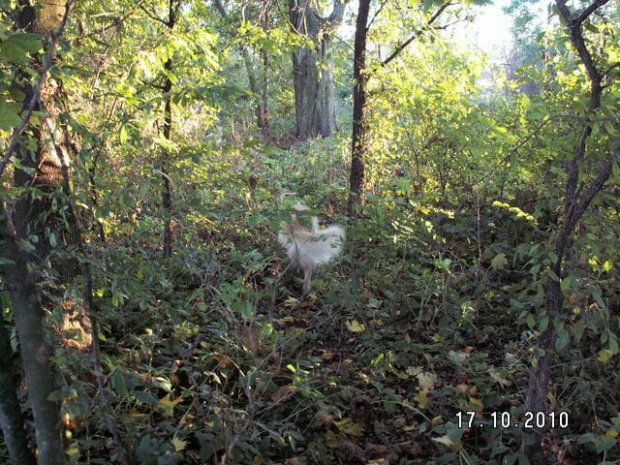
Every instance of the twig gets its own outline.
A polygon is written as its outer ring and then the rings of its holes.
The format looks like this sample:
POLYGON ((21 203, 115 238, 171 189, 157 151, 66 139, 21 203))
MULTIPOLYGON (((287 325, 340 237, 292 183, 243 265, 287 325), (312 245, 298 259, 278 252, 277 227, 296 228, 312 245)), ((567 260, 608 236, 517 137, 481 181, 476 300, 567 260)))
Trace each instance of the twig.
POLYGON ((382 62, 380 66, 383 67, 390 63, 394 59, 411 43, 429 29, 430 27, 437 19, 445 9, 452 5, 452 1, 449 0, 438 8, 437 10, 433 15, 422 28, 416 31, 412 35, 412 36, 396 47, 392 54, 382 62))
POLYGON ((579 14, 574 16, 574 22, 575 26, 580 26, 594 11, 608 3, 611 0, 596 0, 579 14))

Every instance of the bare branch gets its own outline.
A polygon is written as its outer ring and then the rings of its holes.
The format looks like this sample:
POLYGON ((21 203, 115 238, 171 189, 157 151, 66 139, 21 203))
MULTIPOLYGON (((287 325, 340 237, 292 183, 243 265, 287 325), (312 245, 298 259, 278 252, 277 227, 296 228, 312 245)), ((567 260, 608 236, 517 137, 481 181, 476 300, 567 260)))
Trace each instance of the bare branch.
POLYGON ((386 0, 382 2, 377 10, 369 22, 368 22, 367 26, 368 30, 372 25, 375 20, 379 15, 387 3, 387 0, 386 0))
POLYGON ((112 13, 108 14, 104 14, 94 15, 90 18, 95 18, 108 16, 112 17, 112 21, 107 25, 93 31, 86 35, 88 36, 86 37, 99 36, 105 32, 109 29, 114 27, 118 28, 131 14, 143 4, 147 0, 140 0, 135 4, 123 15, 119 17, 112 13))
POLYGON ((160 18, 154 13, 156 12, 149 11, 145 6, 141 4, 139 7, 150 19, 160 22, 165 25, 168 26, 168 22, 167 21, 160 18))
POLYGON ((604 183, 608 180, 611 175, 614 161, 620 157, 620 150, 616 150, 605 162, 601 168, 597 177, 589 185, 586 192, 583 197, 574 208, 571 215, 567 219, 565 228, 567 228, 571 231, 584 213, 596 195, 600 192, 603 187, 604 183))
MULTIPOLYGON (((581 29, 581 25, 586 18, 597 8, 607 3, 610 0, 597 0, 579 15, 571 13, 566 4, 566 0, 556 0, 556 4, 568 30, 573 45, 576 49, 582 62, 586 68, 591 83, 592 93, 593 97, 600 93, 600 88, 602 77, 595 65, 591 55, 585 44, 581 29)), ((597 107, 600 103, 594 105, 591 99, 590 109, 592 110, 597 107)))
POLYGON ((609 2, 611 0, 596 0, 586 8, 580 13, 575 15, 574 19, 576 26, 580 25, 595 11, 609 2))
POLYGON ((229 23, 231 22, 229 16, 220 0, 214 0, 214 4, 217 10, 224 20, 229 23))
POLYGON ((392 54, 381 63, 381 67, 384 67, 397 57, 406 47, 419 37, 425 32, 430 29, 430 27, 437 19, 445 9, 452 5, 452 1, 449 0, 440 7, 421 29, 417 30, 412 36, 402 43, 396 47, 392 54))

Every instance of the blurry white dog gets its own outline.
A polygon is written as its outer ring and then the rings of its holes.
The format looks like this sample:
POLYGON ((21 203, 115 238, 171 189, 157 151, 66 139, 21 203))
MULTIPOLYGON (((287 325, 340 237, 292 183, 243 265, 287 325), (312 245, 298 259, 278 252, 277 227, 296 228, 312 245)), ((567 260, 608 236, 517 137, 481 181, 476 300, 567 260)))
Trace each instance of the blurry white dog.
MULTIPOLYGON (((278 240, 285 248, 293 266, 299 269, 304 276, 303 290, 305 294, 310 291, 312 273, 320 266, 327 263, 341 252, 343 243, 345 239, 345 230, 336 224, 325 228, 320 228, 318 217, 312 217, 312 230, 300 225, 296 215, 292 214, 290 224, 282 222, 278 240)), ((297 204, 294 208, 299 211, 310 209, 304 205, 297 204)))

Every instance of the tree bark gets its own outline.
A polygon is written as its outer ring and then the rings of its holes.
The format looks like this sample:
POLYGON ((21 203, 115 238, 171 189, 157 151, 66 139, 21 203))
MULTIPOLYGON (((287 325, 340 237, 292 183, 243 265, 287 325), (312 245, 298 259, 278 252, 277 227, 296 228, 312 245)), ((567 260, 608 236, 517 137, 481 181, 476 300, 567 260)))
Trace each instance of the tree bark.
POLYGON ((329 49, 332 37, 336 29, 341 23, 344 16, 344 5, 341 0, 336 0, 331 14, 326 18, 321 17, 316 7, 312 5, 312 0, 290 0, 290 21, 294 32, 308 37, 314 43, 314 47, 301 47, 293 53, 293 64, 296 119, 296 135, 298 139, 305 141, 317 136, 328 137, 334 133, 336 126, 336 119, 333 76, 331 61, 329 55, 329 49))
MULTIPOLYGON (((173 230, 172 219, 172 195, 170 177, 168 171, 168 164, 172 155, 166 150, 164 150, 161 163, 161 174, 164 188, 162 194, 162 204, 164 212, 163 252, 164 257, 170 257, 172 254, 173 230)), ((172 85, 172 80, 167 76, 165 82, 163 89, 164 95, 164 116, 163 135, 166 140, 171 140, 172 124, 172 99, 171 95, 172 85)), ((172 73, 173 67, 172 60, 169 58, 165 64, 165 70, 172 73)))
POLYGON ((62 443, 60 420, 60 408, 58 402, 52 399, 55 383, 50 361, 52 349, 47 340, 44 325, 44 315, 33 278, 28 269, 28 255, 19 248, 17 233, 10 223, 3 205, 0 203, 0 252, 2 257, 11 263, 2 267, 5 283, 10 293, 20 345, 20 354, 28 388, 28 396, 33 412, 37 445, 39 456, 39 463, 49 465, 64 464, 64 453, 62 443))
MULTIPOLYGON (((29 270, 28 263, 32 261, 43 262, 57 243, 73 243, 72 229, 63 226, 76 220, 72 215, 64 213, 63 200, 68 192, 70 175, 69 138, 61 116, 64 112, 62 87, 58 80, 48 79, 48 72, 54 60, 54 54, 68 18, 73 1, 41 0, 34 5, 25 1, 20 2, 21 9, 17 17, 17 27, 30 33, 36 33, 50 37, 50 44, 43 63, 34 59, 31 65, 33 69, 40 70, 38 83, 30 85, 31 73, 23 70, 15 85, 24 95, 24 115, 2 162, 8 163, 14 153, 20 162, 14 170, 14 184, 24 189, 24 194, 16 201, 11 219, 5 209, 4 204, 0 202, 0 254, 11 264, 2 266, 5 283, 10 295, 20 346, 20 354, 28 388, 28 397, 33 413, 39 464, 54 465, 64 463, 59 403, 53 399, 55 380, 50 361, 53 350, 46 337, 44 314, 33 274, 29 270), (27 253, 20 248, 20 242, 35 238, 33 252, 27 253), (34 145, 24 143, 18 138, 27 128, 34 145), (33 110, 41 114, 38 125, 29 122, 33 110)), ((61 276, 67 276, 67 263, 52 263, 61 276)))
POLYGON ((17 465, 32 465, 36 464, 35 456, 32 451, 28 446, 28 441, 23 416, 21 410, 16 388, 12 374, 11 351, 9 335, 6 329, 1 314, 0 316, 0 425, 12 464, 17 465))
MULTIPOLYGON (((169 162, 172 155, 166 150, 163 151, 161 163, 161 173, 164 188, 162 194, 162 203, 164 214, 163 253, 164 257, 170 257, 172 254, 173 240, 173 219, 172 193, 171 182, 168 170, 169 162)), ((169 58, 164 65, 166 72, 164 84, 162 89, 164 100, 164 114, 163 135, 166 140, 170 141, 172 137, 172 124, 173 120, 172 109, 172 90, 173 84, 170 75, 173 71, 173 63, 172 58, 169 58)), ((176 23, 178 10, 181 4, 181 0, 169 0, 169 12, 166 24, 171 31, 176 23)))
MULTIPOLYGON (((69 185, 71 177, 71 164, 66 125, 61 121, 61 115, 65 112, 62 87, 58 81, 41 77, 42 81, 38 89, 29 84, 28 72, 24 72, 18 88, 25 96, 25 106, 31 104, 34 111, 42 113, 39 125, 30 124, 29 129, 36 144, 32 148, 27 144, 18 144, 16 154, 24 169, 17 167, 14 172, 14 184, 18 187, 24 187, 27 192, 18 199, 13 210, 13 221, 19 238, 36 237, 33 256, 42 261, 47 257, 56 244, 70 244, 75 242, 70 229, 63 227, 66 223, 62 208, 51 208, 56 203, 62 205, 63 190, 69 185)), ((65 4, 48 0, 40 2, 37 10, 32 6, 24 6, 18 17, 18 27, 32 33, 37 33, 53 36, 61 24, 65 11, 65 4)), ((52 263, 59 274, 66 277, 73 270, 64 263, 52 263)), ((41 63, 33 63, 33 67, 39 68, 41 63)))
POLYGON ((356 23, 354 50, 354 75, 353 108, 352 151, 352 158, 350 176, 350 189, 348 207, 348 215, 353 217, 355 207, 359 202, 359 198, 363 190, 365 160, 367 151, 366 134, 367 130, 366 111, 366 88, 368 76, 366 69, 366 53, 370 0, 360 0, 356 23))
MULTIPOLYGON (((262 81, 260 98, 257 97, 257 103, 256 107, 257 115, 257 124, 260 130, 263 140, 269 140, 271 136, 269 126, 269 102, 268 81, 267 77, 269 70, 269 55, 266 47, 264 45, 260 51, 262 66, 262 81)), ((267 35, 270 26, 269 23, 269 12, 267 6, 269 2, 265 1, 262 6, 261 13, 261 26, 267 35)))

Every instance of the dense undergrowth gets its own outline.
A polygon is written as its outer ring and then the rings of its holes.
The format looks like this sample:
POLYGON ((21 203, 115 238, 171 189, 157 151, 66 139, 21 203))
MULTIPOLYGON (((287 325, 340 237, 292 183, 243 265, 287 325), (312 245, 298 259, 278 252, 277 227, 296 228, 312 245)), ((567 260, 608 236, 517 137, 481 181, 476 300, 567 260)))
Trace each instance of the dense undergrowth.
MULTIPOLYGON (((346 200, 345 150, 332 140, 282 151, 247 146, 220 164, 197 163, 191 183, 177 189, 176 250, 172 258, 162 259, 157 245, 161 227, 156 205, 147 192, 156 188, 127 168, 137 182, 105 198, 100 207, 108 235, 106 243, 99 241, 93 229, 87 250, 94 278, 105 388, 114 412, 102 408, 88 344, 88 327, 68 324, 67 313, 80 320, 81 278, 63 285, 64 296, 50 295, 53 325, 62 332, 55 361, 61 382, 68 450, 73 463, 114 463, 114 444, 106 428, 106 416, 112 415, 131 454, 144 464, 258 463, 509 464, 526 462, 520 450, 528 431, 511 423, 523 420, 521 411, 536 338, 546 323, 536 316, 543 303, 544 221, 516 200, 486 204, 464 195, 460 205, 424 203, 390 188, 369 197, 360 217, 354 221, 341 216, 346 200), (316 275, 311 294, 302 300, 300 278, 291 270, 275 238, 279 222, 288 217, 291 205, 300 199, 324 213, 323 218, 342 223, 348 229, 344 255, 316 275)), ((611 315, 619 310, 618 272, 575 256, 579 277, 569 297, 572 310, 564 315, 568 336, 560 338, 549 403, 558 423, 547 431, 541 463, 616 463, 620 458, 616 443, 620 425, 617 398, 620 382, 611 315)))

